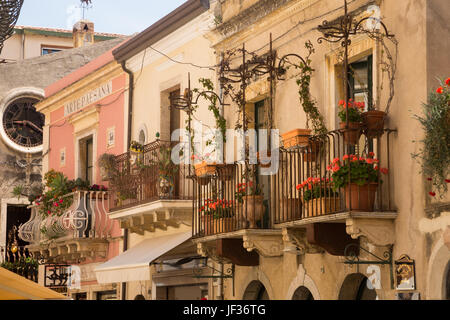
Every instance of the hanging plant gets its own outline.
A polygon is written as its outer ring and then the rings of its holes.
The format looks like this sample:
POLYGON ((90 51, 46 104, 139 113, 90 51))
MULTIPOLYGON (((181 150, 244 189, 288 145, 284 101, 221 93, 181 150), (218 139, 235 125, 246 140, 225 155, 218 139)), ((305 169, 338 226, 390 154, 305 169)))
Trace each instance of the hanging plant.
POLYGON ((311 96, 310 91, 311 78, 315 70, 311 66, 312 61, 310 57, 315 51, 315 50, 310 40, 304 43, 308 53, 303 63, 302 61, 299 65, 294 65, 295 68, 300 70, 299 77, 296 81, 299 88, 298 92, 300 101, 307 118, 306 126, 309 130, 311 124, 315 136, 316 135, 322 135, 327 133, 328 131, 324 123, 324 119, 317 107, 317 101, 311 96))
POLYGON ((448 183, 450 183, 450 77, 446 81, 440 80, 441 86, 429 94, 428 103, 423 104, 423 116, 413 115, 421 124, 425 132, 425 138, 419 142, 423 143, 423 148, 417 153, 411 155, 416 159, 420 159, 423 174, 427 177, 427 180, 432 182, 433 188, 429 193, 433 198, 438 193, 441 199, 448 190, 448 183))

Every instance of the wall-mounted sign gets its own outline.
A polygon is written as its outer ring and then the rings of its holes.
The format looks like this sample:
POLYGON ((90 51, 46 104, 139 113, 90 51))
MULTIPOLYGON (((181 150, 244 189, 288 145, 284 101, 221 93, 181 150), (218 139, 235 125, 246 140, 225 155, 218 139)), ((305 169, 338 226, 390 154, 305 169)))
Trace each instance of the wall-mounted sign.
POLYGON ((415 264, 414 260, 410 259, 410 257, 406 255, 402 255, 399 260, 395 261, 396 286, 396 290, 415 290, 415 264))
POLYGON ((45 266, 44 281, 44 287, 56 288, 67 287, 67 283, 71 273, 70 270, 71 267, 68 265, 59 265, 51 264, 45 266))
POLYGON ((81 97, 77 99, 66 104, 64 108, 64 116, 67 116, 77 112, 83 108, 98 101, 111 94, 112 94, 112 81, 110 81, 95 89, 90 91, 81 97))

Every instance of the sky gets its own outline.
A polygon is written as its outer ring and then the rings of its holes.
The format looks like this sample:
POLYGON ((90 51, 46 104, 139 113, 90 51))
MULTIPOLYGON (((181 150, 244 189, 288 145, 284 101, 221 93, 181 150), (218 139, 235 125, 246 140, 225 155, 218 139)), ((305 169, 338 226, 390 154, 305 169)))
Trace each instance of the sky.
MULTIPOLYGON (((95 32, 115 33, 119 34, 130 35, 142 31, 184 3, 187 0, 129 0, 125 1, 119 0, 92 0, 92 7, 86 12, 86 19, 95 23, 95 32)), ((16 26, 28 26, 67 29, 71 30, 74 24, 82 17, 79 0, 25 0, 16 26)))

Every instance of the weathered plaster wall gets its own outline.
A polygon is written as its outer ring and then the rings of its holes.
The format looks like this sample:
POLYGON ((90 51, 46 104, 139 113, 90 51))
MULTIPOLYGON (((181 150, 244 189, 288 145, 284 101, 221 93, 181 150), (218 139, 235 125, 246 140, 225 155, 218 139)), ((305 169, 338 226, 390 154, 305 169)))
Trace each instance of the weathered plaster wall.
MULTIPOLYGON (((393 258, 398 259, 402 254, 406 254, 416 261, 416 285, 422 299, 431 298, 427 296, 427 272, 431 273, 428 262, 433 252, 439 252, 437 241, 442 238, 440 234, 427 236, 419 230, 419 221, 425 217, 425 208, 428 190, 420 171, 420 165, 411 158, 411 153, 419 151, 420 145, 413 141, 423 138, 423 132, 413 115, 421 113, 421 104, 427 100, 428 90, 436 86, 435 76, 448 77, 450 65, 447 55, 449 43, 442 40, 448 37, 448 18, 450 11, 445 1, 361 1, 357 0, 349 4, 350 11, 375 3, 380 5, 383 20, 399 42, 399 54, 395 84, 395 95, 388 118, 387 126, 398 131, 391 139, 391 174, 393 178, 392 197, 398 212, 396 226, 393 258)), ((311 39, 316 51, 312 58, 312 66, 315 70, 311 84, 311 92, 330 130, 336 128, 336 106, 339 99, 339 85, 336 81, 335 66, 335 50, 339 47, 327 44, 318 45, 317 39, 320 35, 315 28, 324 20, 330 21, 342 15, 342 0, 325 1, 291 1, 275 10, 267 8, 267 16, 241 29, 238 22, 232 26, 226 23, 233 20, 232 15, 241 12, 240 20, 251 20, 258 15, 244 10, 240 1, 226 1, 221 10, 229 13, 223 27, 217 27, 214 48, 218 51, 240 47, 245 43, 247 50, 262 54, 268 51, 269 32, 273 35, 275 49, 279 56, 289 53, 305 55, 304 42, 311 39), (233 8, 226 9, 226 4, 233 8)), ((345 276, 356 271, 344 266, 339 259, 326 255, 307 255, 301 260, 306 273, 315 283, 322 299, 336 299, 345 276)), ((293 261, 285 257, 285 262, 270 262, 263 259, 259 268, 238 268, 236 274, 237 298, 241 298, 246 285, 245 281, 251 273, 254 279, 258 274, 258 270, 267 275, 276 299, 283 299, 292 280, 296 277, 297 267, 293 261), (280 268, 284 270, 283 275, 272 271, 280 268)), ((280 133, 305 126, 305 116, 299 103, 295 78, 277 84, 275 101, 274 126, 280 129, 280 133)), ((353 39, 349 61, 353 61, 362 55, 372 52, 376 62, 381 52, 363 37, 353 39)), ((382 273, 382 291, 377 293, 380 299, 395 299, 395 291, 390 289, 389 269, 383 268, 382 273)), ((388 84, 384 81, 383 91, 379 91, 383 75, 374 71, 375 95, 379 94, 382 105, 386 101, 388 84)), ((253 86, 247 94, 256 101, 268 93, 264 86, 253 86)), ((231 107, 225 110, 226 119, 231 123, 236 121, 235 109, 231 107)), ((367 273, 363 268, 359 272, 367 273)), ((230 291, 230 282, 226 286, 230 291)))

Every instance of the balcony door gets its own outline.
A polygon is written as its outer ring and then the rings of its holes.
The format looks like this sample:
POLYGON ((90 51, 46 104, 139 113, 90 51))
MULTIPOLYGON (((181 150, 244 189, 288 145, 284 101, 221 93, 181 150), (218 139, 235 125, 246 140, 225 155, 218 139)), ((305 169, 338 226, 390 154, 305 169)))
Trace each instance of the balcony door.
POLYGON ((89 185, 94 183, 94 178, 93 174, 94 166, 93 143, 93 136, 88 137, 83 139, 79 141, 79 152, 80 152, 79 156, 80 174, 79 173, 80 178, 84 180, 89 181, 89 185))

